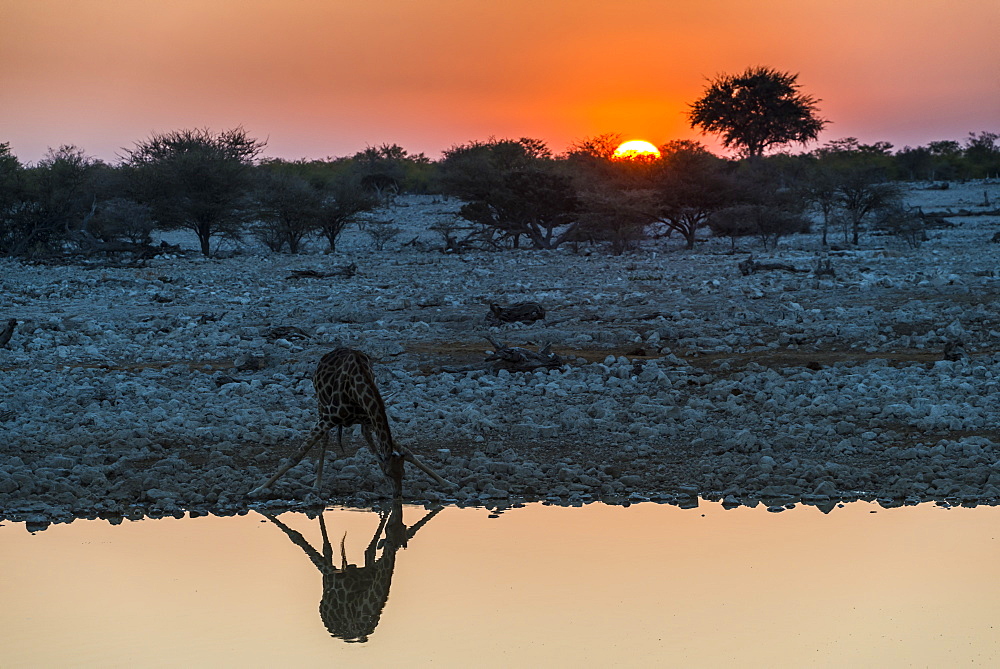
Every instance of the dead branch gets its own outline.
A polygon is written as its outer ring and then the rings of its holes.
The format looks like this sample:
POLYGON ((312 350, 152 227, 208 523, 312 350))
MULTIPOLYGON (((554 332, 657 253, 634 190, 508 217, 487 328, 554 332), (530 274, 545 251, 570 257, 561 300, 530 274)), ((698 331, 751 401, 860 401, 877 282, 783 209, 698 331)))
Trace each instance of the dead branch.
POLYGON ((794 273, 804 273, 810 270, 797 268, 791 265, 780 263, 761 263, 754 261, 752 254, 746 260, 739 262, 738 267, 742 275, 747 276, 759 271, 784 271, 794 273))
POLYGON ((303 340, 311 339, 310 335, 301 329, 295 326, 279 326, 270 329, 265 335, 266 339, 273 342, 279 339, 284 339, 288 341, 303 340))
POLYGON ((541 368, 550 369, 560 367, 565 362, 559 355, 552 352, 550 344, 546 344, 537 353, 522 347, 510 347, 501 345, 491 337, 486 337, 495 350, 487 355, 486 362, 489 363, 494 372, 504 369, 518 372, 533 371, 541 368))

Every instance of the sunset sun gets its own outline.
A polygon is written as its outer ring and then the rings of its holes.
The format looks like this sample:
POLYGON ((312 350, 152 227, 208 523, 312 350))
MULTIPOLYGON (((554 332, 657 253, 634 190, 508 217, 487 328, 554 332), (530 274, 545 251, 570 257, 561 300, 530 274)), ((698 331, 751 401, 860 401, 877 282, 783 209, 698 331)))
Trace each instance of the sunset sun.
POLYGON ((652 143, 642 140, 631 140, 624 142, 618 146, 613 155, 617 159, 656 158, 660 156, 660 152, 652 143))

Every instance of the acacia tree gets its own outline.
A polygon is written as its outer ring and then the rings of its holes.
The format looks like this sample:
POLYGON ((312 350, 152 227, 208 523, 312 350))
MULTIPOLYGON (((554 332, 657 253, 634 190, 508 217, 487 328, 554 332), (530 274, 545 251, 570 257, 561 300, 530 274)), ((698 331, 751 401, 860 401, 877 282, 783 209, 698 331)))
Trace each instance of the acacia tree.
POLYGON ((965 145, 964 158, 966 173, 973 178, 986 178, 1000 175, 1000 134, 983 131, 979 133, 970 133, 965 145))
POLYGON ((492 233, 490 243, 496 245, 505 242, 517 247, 522 236, 528 238, 536 249, 554 249, 570 237, 576 224, 574 218, 578 203, 572 179, 559 171, 551 159, 551 153, 542 141, 527 138, 516 140, 488 140, 454 147, 446 151, 441 166, 441 183, 446 193, 460 198, 465 201, 459 215, 492 233))
POLYGON ((133 168, 139 197, 152 207, 160 227, 190 229, 197 235, 202 253, 210 256, 210 241, 213 236, 239 234, 243 221, 243 199, 250 183, 251 166, 266 144, 248 136, 242 126, 215 134, 207 129, 180 130, 162 134, 155 134, 126 151, 125 164, 133 168))
POLYGON ((0 143, 0 254, 15 253, 21 244, 25 232, 22 228, 23 211, 27 206, 25 189, 25 169, 11 151, 9 143, 0 143))
POLYGON ((717 233, 721 227, 726 235, 733 236, 733 228, 743 234, 756 235, 766 249, 775 249, 781 237, 809 231, 810 224, 805 212, 808 203, 806 187, 794 170, 796 164, 780 160, 769 159, 761 161, 749 161, 741 164, 734 176, 734 205, 718 212, 713 217, 712 227, 717 233))
POLYGON ((257 219, 253 227, 253 234, 272 251, 279 252, 286 247, 290 253, 297 254, 305 237, 319 228, 323 198, 321 192, 299 176, 277 170, 273 168, 259 175, 252 199, 257 219))
POLYGON ((357 153, 349 159, 351 170, 359 179, 362 187, 384 200, 405 191, 425 191, 429 188, 432 170, 430 160, 422 153, 412 154, 397 144, 384 143, 376 147, 369 147, 357 153))
POLYGON ((794 143, 807 143, 815 139, 828 122, 817 116, 816 98, 800 92, 796 74, 785 73, 766 67, 752 67, 737 75, 720 75, 710 81, 703 96, 691 104, 688 117, 692 128, 701 128, 702 133, 720 134, 724 147, 736 149, 742 156, 750 158, 762 156, 769 148, 794 143))
POLYGON ((871 145, 860 144, 854 137, 832 141, 813 152, 816 162, 816 172, 825 175, 826 198, 832 196, 836 216, 843 225, 845 243, 859 244, 861 231, 869 220, 875 218, 882 208, 896 206, 900 196, 900 186, 888 181, 887 175, 891 145, 881 142, 871 145))
POLYGON ((840 173, 837 186, 838 199, 843 219, 845 242, 850 232, 850 242, 857 247, 860 240, 860 233, 864 223, 884 208, 897 206, 902 197, 898 184, 886 182, 878 170, 861 167, 846 168, 840 173))
POLYGON ((357 179, 348 174, 339 177, 324 185, 321 194, 321 202, 319 212, 319 230, 326 237, 329 247, 327 252, 335 252, 337 240, 347 226, 353 222, 360 222, 362 214, 372 211, 380 206, 380 202, 378 197, 364 188, 357 179))
MULTIPOLYGON (((35 166, 12 172, 14 191, 4 199, 14 196, 17 204, 10 208, 0 236, 4 250, 14 255, 59 251, 70 238, 78 237, 85 230, 98 202, 99 179, 95 178, 97 171, 106 168, 102 163, 86 155, 82 149, 72 145, 66 145, 50 150, 35 166)), ((12 167, 18 167, 15 158, 12 167)))
POLYGON ((661 147, 661 159, 656 167, 654 186, 658 193, 657 219, 670 230, 680 233, 684 238, 688 249, 693 248, 698 230, 707 226, 712 213, 729 205, 733 197, 733 186, 726 169, 726 162, 713 155, 697 142, 675 141, 661 147))
POLYGON ((576 239, 585 238, 610 242, 612 252, 616 255, 620 255, 634 246, 646 236, 646 229, 655 219, 654 212, 657 206, 657 193, 650 189, 621 189, 606 187, 580 192, 581 211, 579 218, 579 227, 574 236, 576 239))

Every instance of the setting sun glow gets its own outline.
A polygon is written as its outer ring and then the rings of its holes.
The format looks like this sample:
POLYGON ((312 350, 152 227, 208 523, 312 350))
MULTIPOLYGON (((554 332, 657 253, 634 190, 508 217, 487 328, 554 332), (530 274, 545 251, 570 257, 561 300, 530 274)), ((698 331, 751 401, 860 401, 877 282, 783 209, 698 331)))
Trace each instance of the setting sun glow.
POLYGON ((632 140, 621 143, 614 152, 614 159, 656 158, 659 157, 660 153, 656 146, 649 142, 642 140, 632 140))

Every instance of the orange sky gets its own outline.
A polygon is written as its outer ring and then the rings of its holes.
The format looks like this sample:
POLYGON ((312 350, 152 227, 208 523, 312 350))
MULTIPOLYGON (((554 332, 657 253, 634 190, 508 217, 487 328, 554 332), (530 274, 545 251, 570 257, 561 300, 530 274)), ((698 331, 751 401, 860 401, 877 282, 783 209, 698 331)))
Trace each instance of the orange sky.
POLYGON ((252 135, 268 139, 267 155, 287 158, 343 156, 386 141, 434 157, 453 144, 495 136, 543 138, 557 152, 581 137, 615 131, 656 142, 697 137, 685 120, 686 106, 703 92, 706 77, 759 64, 799 73, 805 91, 821 99, 821 113, 832 122, 821 140, 855 136, 866 142, 888 140, 899 148, 940 139, 963 140, 969 131, 1000 131, 1000 3, 995 0, 677 0, 378 0, 0 0, 0 142, 8 141, 21 161, 34 162, 51 146, 72 143, 105 160, 153 132, 192 127, 227 128, 242 124, 252 135))

